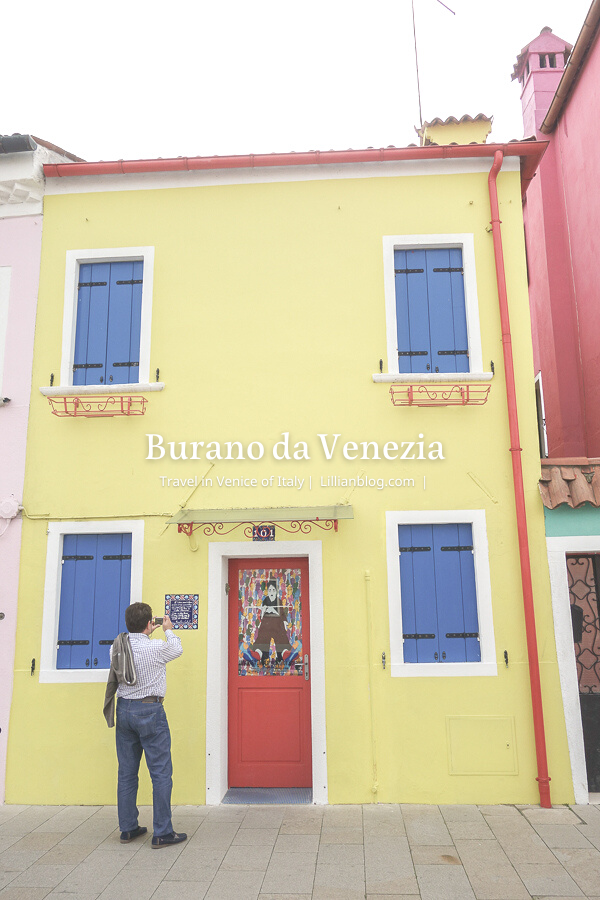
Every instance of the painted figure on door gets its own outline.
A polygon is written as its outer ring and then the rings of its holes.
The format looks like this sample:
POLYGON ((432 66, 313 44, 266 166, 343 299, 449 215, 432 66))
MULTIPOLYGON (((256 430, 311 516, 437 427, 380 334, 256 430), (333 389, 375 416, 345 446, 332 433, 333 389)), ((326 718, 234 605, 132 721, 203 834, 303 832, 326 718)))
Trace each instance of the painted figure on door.
POLYGON ((239 673, 268 675, 301 674, 301 666, 295 666, 302 649, 301 635, 300 570, 248 570, 240 572, 239 595, 239 673))

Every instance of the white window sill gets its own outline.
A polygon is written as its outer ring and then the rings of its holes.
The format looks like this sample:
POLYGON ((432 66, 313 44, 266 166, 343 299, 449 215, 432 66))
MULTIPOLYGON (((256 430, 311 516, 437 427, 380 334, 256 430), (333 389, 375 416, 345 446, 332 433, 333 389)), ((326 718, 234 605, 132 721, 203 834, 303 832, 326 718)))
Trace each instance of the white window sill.
POLYGON ((492 372, 470 372, 466 373, 412 373, 392 374, 376 373, 371 376, 374 383, 442 383, 459 382, 463 383, 474 382, 491 381, 494 376, 492 372))
POLYGON ((497 676, 497 662, 473 662, 466 663, 392 663, 390 667, 392 677, 450 677, 497 676))
POLYGON ((62 397, 92 395, 107 395, 135 394, 160 391, 164 390, 165 386, 164 382, 156 382, 152 383, 114 384, 68 386, 46 386, 38 388, 45 397, 62 397))
POLYGON ((91 670, 87 669, 40 669, 39 678, 39 683, 106 683, 108 678, 109 669, 96 669, 91 670))

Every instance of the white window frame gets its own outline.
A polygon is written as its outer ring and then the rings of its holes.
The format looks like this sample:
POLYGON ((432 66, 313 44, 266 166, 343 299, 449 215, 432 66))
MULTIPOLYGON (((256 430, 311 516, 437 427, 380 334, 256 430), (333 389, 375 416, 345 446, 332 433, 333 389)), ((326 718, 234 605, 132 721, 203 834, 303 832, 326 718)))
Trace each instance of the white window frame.
POLYGON ((11 273, 12 270, 10 266, 0 266, 0 405, 3 397, 2 391, 4 370, 6 355, 6 341, 8 325, 11 273))
POLYGON ((124 388, 130 391, 135 387, 146 389, 150 378, 150 349, 154 261, 154 246, 103 249, 69 250, 66 254, 66 262, 61 372, 61 387, 72 387, 76 330, 79 271, 81 265, 103 262, 143 261, 144 265, 142 292, 140 335, 140 354, 137 383, 122 385, 87 385, 77 386, 77 392, 81 394, 108 393, 122 392, 124 388))
POLYGON ((386 527, 390 637, 390 667, 392 677, 497 676, 497 668, 493 621, 491 584, 485 510, 424 510, 420 511, 386 511, 386 527), (480 662, 440 663, 405 663, 403 653, 401 586, 399 560, 398 525, 427 525, 448 524, 468 524, 472 525, 474 562, 481 658, 480 662))
POLYGON ((63 541, 65 535, 132 533, 131 582, 130 603, 142 601, 144 522, 139 520, 124 520, 120 521, 49 522, 48 530, 43 615, 42 622, 42 638, 39 683, 89 683, 106 682, 108 669, 57 669, 56 664, 61 589, 63 541))
POLYGON ((383 236, 384 285, 386 317, 388 367, 388 376, 373 377, 376 381, 435 382, 446 382, 460 379, 461 381, 490 380, 493 374, 483 372, 482 350, 475 261, 474 236, 471 232, 462 234, 436 234, 383 236), (394 250, 425 250, 427 249, 461 249, 463 260, 465 301, 470 371, 461 373, 399 373, 398 356, 396 299, 394 265, 394 250))

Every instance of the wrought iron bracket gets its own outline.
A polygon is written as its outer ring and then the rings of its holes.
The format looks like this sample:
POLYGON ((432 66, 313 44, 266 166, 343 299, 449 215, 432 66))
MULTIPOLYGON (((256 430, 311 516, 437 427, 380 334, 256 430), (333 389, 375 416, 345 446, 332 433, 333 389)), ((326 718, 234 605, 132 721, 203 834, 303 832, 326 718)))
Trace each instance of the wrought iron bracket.
POLYGON ((400 406, 434 407, 449 406, 484 405, 487 401, 491 385, 464 383, 452 383, 431 385, 422 383, 398 383, 391 385, 389 391, 393 405, 400 406))
POLYGON ((110 395, 100 394, 96 396, 91 395, 54 397, 47 397, 53 415, 60 417, 104 417, 145 415, 147 399, 139 395, 110 395))
POLYGON ((251 539, 253 535, 253 528, 265 526, 275 527, 291 534, 310 534, 313 526, 317 527, 324 531, 338 531, 338 519, 314 519, 312 520, 291 520, 286 523, 280 521, 274 522, 267 521, 253 522, 241 522, 181 523, 177 525, 178 533, 184 533, 190 538, 194 531, 201 529, 205 536, 228 535, 240 527, 244 527, 244 534, 246 538, 251 539))

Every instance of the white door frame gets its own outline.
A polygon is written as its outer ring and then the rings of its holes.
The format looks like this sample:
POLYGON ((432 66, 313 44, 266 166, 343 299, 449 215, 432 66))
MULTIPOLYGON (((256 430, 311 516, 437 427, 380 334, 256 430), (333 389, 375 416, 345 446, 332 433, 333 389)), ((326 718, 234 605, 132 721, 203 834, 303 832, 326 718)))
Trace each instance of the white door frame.
POLYGON ((547 537, 547 544, 553 614, 559 672, 575 798, 576 804, 589 804, 589 798, 582 723, 581 718, 578 682, 572 629, 566 558, 566 554, 600 554, 600 536, 566 536, 564 537, 547 537))
POLYGON ((311 671, 311 715, 313 804, 327 804, 328 796, 325 715, 325 679, 322 541, 245 542, 209 542, 208 553, 207 691, 206 720, 206 805, 219 805, 228 789, 228 598, 225 587, 228 580, 228 561, 233 558, 303 557, 308 559, 309 570, 311 671))

